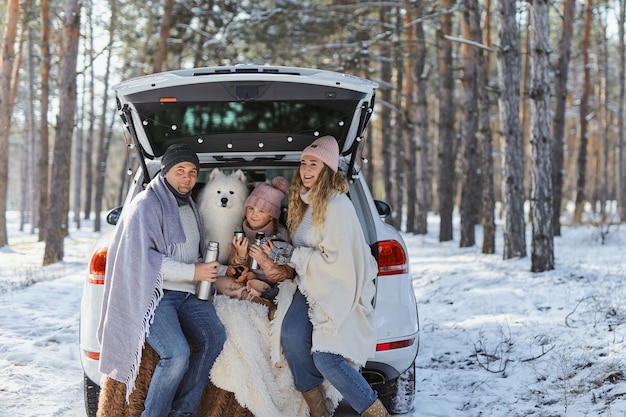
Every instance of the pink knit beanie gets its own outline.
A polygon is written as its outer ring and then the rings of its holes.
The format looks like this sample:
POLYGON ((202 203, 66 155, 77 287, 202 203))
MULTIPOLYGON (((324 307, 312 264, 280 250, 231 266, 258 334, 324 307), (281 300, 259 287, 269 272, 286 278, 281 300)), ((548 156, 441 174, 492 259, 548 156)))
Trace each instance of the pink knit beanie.
POLYGON ((252 207, 265 212, 275 219, 279 218, 281 210, 281 201, 287 193, 289 188, 289 183, 287 179, 281 176, 277 176, 272 179, 271 184, 261 183, 250 193, 245 202, 245 207, 252 207))
POLYGON ((335 172, 337 172, 338 168, 339 148, 336 139, 332 136, 323 136, 314 141, 314 142, 303 150, 301 157, 308 155, 320 160, 335 172))

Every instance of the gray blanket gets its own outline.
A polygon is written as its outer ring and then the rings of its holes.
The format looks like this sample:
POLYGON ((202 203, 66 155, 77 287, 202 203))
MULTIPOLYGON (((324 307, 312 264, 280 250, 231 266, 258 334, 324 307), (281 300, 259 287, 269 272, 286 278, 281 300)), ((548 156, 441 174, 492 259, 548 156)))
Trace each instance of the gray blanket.
MULTIPOLYGON (((100 371, 112 378, 126 384, 126 394, 127 400, 134 387, 141 359, 142 348, 157 306, 163 294, 162 284, 163 280, 162 265, 164 257, 170 257, 176 252, 176 245, 184 244, 185 238, 179 215, 178 205, 175 198, 168 188, 162 176, 158 175, 150 182, 145 191, 139 194, 123 212, 110 245, 108 254, 102 312, 98 335, 101 344, 100 371)), ((196 204, 191 200, 191 205, 200 226, 201 222, 196 204)), ((204 247, 203 227, 200 227, 200 246, 204 247)))

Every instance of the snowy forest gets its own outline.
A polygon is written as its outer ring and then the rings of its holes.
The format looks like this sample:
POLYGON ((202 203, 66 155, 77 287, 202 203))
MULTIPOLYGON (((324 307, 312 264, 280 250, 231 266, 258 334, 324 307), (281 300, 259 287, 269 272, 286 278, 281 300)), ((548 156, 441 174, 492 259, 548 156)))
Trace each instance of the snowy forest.
MULTIPOLYGON (((0 5, 0 205, 21 213, 20 227, 45 241, 44 266, 63 260, 63 240, 72 222, 77 229, 84 218, 99 232, 102 213, 121 204, 136 161, 119 117, 111 87, 127 78, 174 69, 247 63, 310 67, 348 73, 378 82, 377 108, 362 146, 361 165, 376 199, 388 201, 395 210, 388 221, 407 233, 426 234, 428 213, 437 213, 440 242, 453 240, 452 213, 460 214, 460 247, 482 245, 482 253, 495 253, 496 218, 502 221, 504 259, 527 257, 525 226, 531 224, 531 271, 538 272, 554 269, 553 238, 560 235, 561 212, 567 203, 575 204, 573 223, 617 224, 626 218, 626 151, 624 141, 625 0, 437 0, 360 1, 262 0, 166 0, 137 2, 125 0, 8 0, 0 5), (476 242, 475 226, 482 225, 482 242, 476 242)), ((8 245, 6 211, 0 212, 0 247, 8 245)))

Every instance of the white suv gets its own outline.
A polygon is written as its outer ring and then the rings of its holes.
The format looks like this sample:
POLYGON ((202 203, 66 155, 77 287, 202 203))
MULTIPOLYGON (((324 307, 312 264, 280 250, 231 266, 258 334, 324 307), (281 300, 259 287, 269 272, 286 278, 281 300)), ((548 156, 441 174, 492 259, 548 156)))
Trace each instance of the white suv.
MULTIPOLYGON (((356 162, 358 149, 366 125, 373 111, 377 83, 353 76, 321 70, 289 67, 240 65, 172 71, 132 79, 115 86, 119 114, 132 139, 141 164, 127 197, 126 203, 143 189, 160 168, 158 160, 170 144, 186 142, 197 152, 201 165, 199 184, 205 181, 211 170, 217 167, 227 172, 234 169, 243 169, 251 186, 280 174, 290 179, 297 169, 301 151, 319 136, 332 135, 337 139, 342 153, 340 167, 351 183, 349 195, 379 266, 374 303, 377 317, 377 351, 361 371, 389 410, 397 414, 411 411, 415 393, 415 373, 414 362, 419 346, 419 324, 417 307, 410 275, 406 246, 399 232, 381 219, 391 213, 388 204, 373 199, 356 162)), ((101 376, 98 369, 100 346, 96 337, 102 299, 107 249, 107 236, 103 236, 92 256, 82 298, 80 328, 81 360, 84 372, 85 403, 88 416, 96 415, 101 376)), ((120 207, 111 211, 106 219, 114 225, 121 211, 120 207)))

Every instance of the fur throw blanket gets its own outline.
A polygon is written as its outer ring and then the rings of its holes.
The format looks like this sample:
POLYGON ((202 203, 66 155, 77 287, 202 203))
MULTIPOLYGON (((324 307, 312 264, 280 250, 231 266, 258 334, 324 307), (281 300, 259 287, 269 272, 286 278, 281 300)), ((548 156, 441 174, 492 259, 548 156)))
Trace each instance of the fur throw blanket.
MULTIPOLYGON (((267 307, 260 304, 230 298, 226 296, 218 295, 214 298, 215 309, 226 330, 227 340, 211 371, 211 380, 205 391, 196 417, 304 417, 309 415, 309 410, 301 394, 295 389, 292 376, 286 361, 282 355, 275 364, 271 358, 272 345, 278 338, 270 338, 274 321, 270 322, 267 317, 267 307)), ((100 395, 98 417, 138 417, 143 410, 143 402, 147 394, 150 380, 159 358, 155 351, 146 344, 144 350, 135 388, 127 405, 124 397, 125 385, 110 378, 106 378, 100 395)), ((328 382, 323 383, 330 404, 336 408, 342 396, 328 382)), ((281 348, 274 346, 274 351, 281 348)))
MULTIPOLYGON (((135 386, 135 390, 131 393, 128 404, 125 399, 126 391, 125 384, 108 377, 103 382, 100 394, 97 417, 139 417, 144 409, 143 404, 147 394, 151 377, 159 360, 158 355, 147 343, 143 350, 142 359, 135 386)), ((252 413, 237 402, 233 393, 217 388, 210 381, 203 395, 198 411, 194 417, 254 417, 252 413)))
POLYGON ((251 302, 234 299, 224 296, 215 296, 214 303, 219 317, 225 327, 227 336, 225 344, 211 371, 211 382, 216 386, 227 391, 233 392, 238 402, 249 410, 257 417, 302 416, 308 415, 308 409, 302 395, 295 389, 291 373, 285 360, 274 366, 270 358, 270 322, 267 317, 267 307, 251 302))

